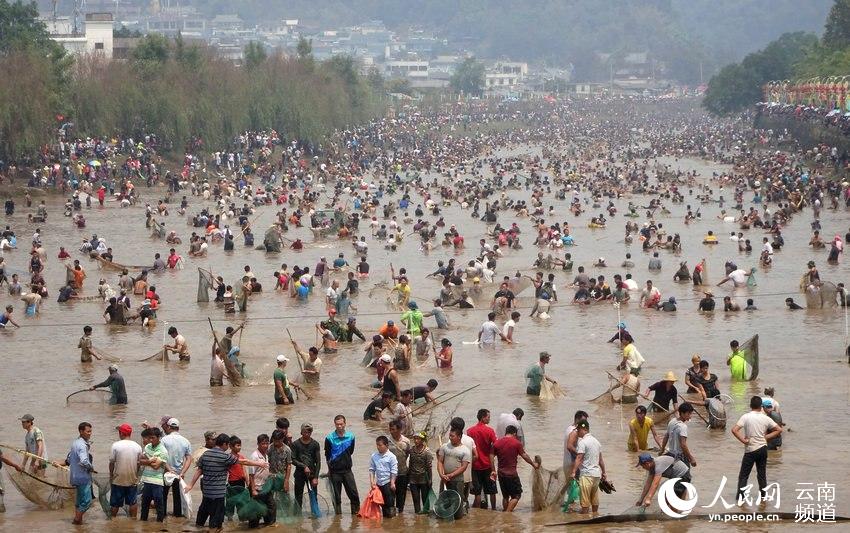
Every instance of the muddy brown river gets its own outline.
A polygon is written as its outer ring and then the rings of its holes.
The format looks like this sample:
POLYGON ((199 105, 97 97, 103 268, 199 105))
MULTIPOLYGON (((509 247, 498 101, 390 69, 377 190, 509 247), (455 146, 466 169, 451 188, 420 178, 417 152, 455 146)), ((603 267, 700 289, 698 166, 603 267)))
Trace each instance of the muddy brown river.
MULTIPOLYGON (((325 357, 320 385, 308 388, 314 399, 289 406, 274 406, 272 376, 277 353, 293 354, 285 328, 305 347, 315 342, 314 323, 324 316, 324 296, 318 289, 304 305, 273 289, 272 273, 282 263, 314 266, 322 255, 332 261, 341 250, 350 262, 356 257, 349 241, 314 241, 308 229, 290 229, 287 238, 301 237, 308 244, 303 251, 271 255, 244 247, 238 238, 235 252, 225 253, 219 243, 210 247, 209 259, 186 258, 186 268, 149 277, 163 300, 156 328, 104 326, 101 302, 55 303, 66 273, 55 256, 63 244, 89 273, 83 294, 92 295, 102 274, 116 288, 117 272, 101 272, 95 263, 76 251, 82 237, 105 236, 118 263, 150 264, 156 251, 166 256, 169 246, 148 236, 142 206, 83 209, 89 225, 80 231, 63 215, 57 199, 42 230, 49 259, 45 276, 51 293, 37 318, 24 318, 21 302, 14 302, 21 330, 0 332, 3 349, 0 443, 23 447, 24 434, 17 417, 30 412, 44 433, 50 458, 63 459, 76 435, 76 425, 85 419, 94 425, 92 451, 96 468, 105 473, 115 425, 173 416, 181 419, 181 433, 198 447, 208 429, 241 436, 247 456, 258 433, 271 433, 276 417, 288 416, 294 429, 307 420, 315 426, 318 440, 333 430, 333 416, 344 413, 358 441, 353 468, 362 498, 368 491, 368 459, 385 425, 362 422, 362 414, 372 394, 368 387, 375 373, 359 366, 362 352, 359 342, 325 357), (191 363, 124 362, 119 365, 127 384, 128 406, 64 402, 67 394, 106 379, 108 362, 80 363, 77 341, 85 324, 94 325, 94 346, 130 361, 152 354, 162 345, 164 327, 174 324, 187 339, 192 355, 191 363), (239 345, 250 376, 246 387, 208 387, 211 336, 206 318, 210 316, 218 329, 248 319, 239 345), (227 316, 216 303, 196 303, 198 267, 208 268, 233 283, 248 264, 266 289, 251 299, 247 313, 227 316)), ((796 287, 809 259, 815 260, 825 281, 846 281, 846 257, 837 265, 826 264, 827 251, 809 249, 811 210, 797 216, 783 232, 786 242, 768 273, 758 268, 757 287, 733 290, 729 284, 715 289, 719 309, 711 316, 699 315, 692 285, 673 283, 672 277, 682 259, 692 267, 705 256, 712 284, 717 282, 728 258, 744 269, 757 265, 762 230, 747 231, 757 253, 745 256, 728 237, 738 226, 717 220, 718 204, 702 205, 702 221, 684 226, 684 204, 667 204, 672 214, 658 219, 669 233, 680 232, 684 248, 680 258, 662 251, 663 271, 650 273, 640 245, 622 243, 627 197, 617 202, 619 212, 604 230, 586 227, 593 210, 576 219, 567 210, 568 203, 547 198, 543 206, 555 205, 559 221, 569 220, 578 246, 567 249, 576 263, 611 280, 629 251, 637 265, 630 271, 640 286, 651 278, 665 297, 676 296, 680 305, 676 314, 640 309, 635 301, 619 310, 646 361, 641 378, 644 388, 674 370, 684 391, 683 375, 694 352, 711 362, 722 392, 732 396, 727 430, 709 430, 695 416, 690 423, 690 446, 699 464, 692 471, 700 502, 693 514, 721 513, 721 503, 707 510, 724 475, 728 480, 723 496, 732 502, 743 447, 729 432, 752 396, 773 385, 787 427, 782 452, 770 452, 767 480, 781 484, 781 512, 796 512, 798 483, 835 484, 833 502, 836 515, 850 515, 850 461, 847 457, 848 367, 845 351, 846 316, 842 308, 790 311, 782 305, 787 295, 804 302, 796 287), (742 340, 760 334, 761 372, 755 382, 731 383, 724 363, 731 339, 742 340), (759 311, 723 313, 721 297, 732 294, 744 308, 747 296, 754 299, 759 311), (710 228, 721 241, 712 248, 700 243, 710 228), (590 266, 598 256, 606 257, 609 267, 596 270, 590 266)), ((598 407, 587 402, 607 387, 606 370, 614 372, 621 352, 606 341, 615 331, 619 313, 610 303, 583 307, 569 305, 573 291, 564 287, 575 275, 556 271, 560 300, 547 321, 527 318, 533 295, 529 289, 518 296, 523 316, 515 332, 516 344, 487 349, 470 344, 486 316, 486 309, 448 311, 452 329, 442 333, 454 342, 454 369, 414 368, 400 375, 402 387, 424 384, 431 377, 440 381, 438 393, 481 385, 458 401, 447 403, 435 418, 457 414, 473 425, 478 408, 489 408, 494 416, 521 406, 528 453, 541 455, 545 467, 561 465, 564 432, 577 408, 590 411, 591 431, 603 444, 603 455, 617 493, 601 496, 600 515, 620 514, 636 502, 645 476, 626 446, 631 407, 598 407), (523 374, 543 349, 553 354, 547 370, 567 391, 566 397, 548 402, 526 396, 523 374)), ((424 276, 455 253, 441 246, 423 256, 412 236, 394 253, 370 239, 371 276, 356 299, 358 322, 364 333, 373 334, 386 319, 398 319, 380 288, 368 296, 375 283, 389 279, 389 264, 409 269, 414 298, 426 312, 440 285, 424 276)), ((299 528, 316 532, 357 529, 415 530, 437 527, 461 531, 542 531, 545 525, 576 518, 556 512, 531 513, 531 467, 519 466, 525 493, 514 514, 475 510, 461 521, 449 523, 407 512, 376 527, 345 516, 302 521, 299 528)), ((71 531, 71 510, 45 511, 26 501, 6 479, 6 513, 0 516, 1 531, 71 531)), ((716 531, 725 526, 702 518, 681 521, 619 523, 584 527, 599 531, 716 531)), ((498 222, 505 226, 516 220, 522 229, 523 251, 507 251, 497 268, 499 276, 521 269, 529 272, 536 253, 529 220, 501 214, 498 222)), ((456 257, 463 265, 475 252, 486 225, 455 205, 443 213, 464 235, 469 249, 456 257)), ((98 508, 92 508, 81 531, 160 531, 161 524, 135 522, 123 517, 108 523, 98 508)), ((850 211, 822 211, 824 240, 850 229, 850 211)), ((12 224, 25 249, 36 226, 26 222, 26 209, 22 207, 5 223, 12 224)), ((704 179, 720 167, 693 160, 667 161, 675 168, 698 169, 704 179)), ((174 212, 163 220, 186 241, 192 229, 174 212)), ((4 253, 11 270, 26 271, 26 250, 4 253)), ((256 231, 258 244, 277 208, 261 207, 256 231)), ((798 528, 792 521, 736 527, 754 531, 798 528)), ((168 517, 167 530, 194 529, 194 525, 168 517)), ((143 189, 144 200, 156 201, 155 190, 143 189)), ((201 198, 191 198, 190 212, 200 210, 201 198)), ((528 200, 528 191, 510 191, 511 196, 528 200)), ((241 523, 226 523, 226 530, 245 528, 241 523)), ((633 202, 646 205, 649 199, 634 197, 633 202)), ((12 302, 4 289, 0 303, 12 302)), ((319 492, 329 499, 323 482, 319 492)), ((819 524, 823 530, 841 527, 819 524)))

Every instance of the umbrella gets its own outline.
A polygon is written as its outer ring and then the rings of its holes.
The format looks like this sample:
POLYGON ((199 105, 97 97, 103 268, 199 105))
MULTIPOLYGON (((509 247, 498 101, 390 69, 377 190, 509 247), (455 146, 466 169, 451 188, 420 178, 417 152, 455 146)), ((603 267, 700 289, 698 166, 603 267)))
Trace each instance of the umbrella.
POLYGON ((88 162, 88 165, 95 167, 97 167, 101 166, 101 163, 97 160, 92 160, 88 162))

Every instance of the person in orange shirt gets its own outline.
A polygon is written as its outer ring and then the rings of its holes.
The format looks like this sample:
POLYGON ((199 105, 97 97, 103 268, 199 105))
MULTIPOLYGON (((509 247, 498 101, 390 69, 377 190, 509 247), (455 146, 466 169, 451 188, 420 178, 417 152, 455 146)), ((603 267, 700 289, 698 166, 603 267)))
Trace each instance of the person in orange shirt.
POLYGON ((383 338, 388 339, 397 339, 400 331, 397 325, 396 327, 393 320, 389 320, 386 324, 379 329, 379 333, 383 338))
POLYGON ((76 265, 72 271, 74 280, 74 288, 77 290, 81 290, 83 287, 83 283, 86 276, 85 272, 80 265, 76 265))

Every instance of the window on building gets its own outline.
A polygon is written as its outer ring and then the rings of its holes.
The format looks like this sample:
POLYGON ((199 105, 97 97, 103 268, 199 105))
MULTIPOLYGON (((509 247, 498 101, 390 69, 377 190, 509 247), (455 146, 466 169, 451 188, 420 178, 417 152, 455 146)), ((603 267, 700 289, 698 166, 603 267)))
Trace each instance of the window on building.
POLYGON ((103 50, 104 48, 104 43, 100 42, 94 44, 96 45, 94 46, 95 50, 103 50))

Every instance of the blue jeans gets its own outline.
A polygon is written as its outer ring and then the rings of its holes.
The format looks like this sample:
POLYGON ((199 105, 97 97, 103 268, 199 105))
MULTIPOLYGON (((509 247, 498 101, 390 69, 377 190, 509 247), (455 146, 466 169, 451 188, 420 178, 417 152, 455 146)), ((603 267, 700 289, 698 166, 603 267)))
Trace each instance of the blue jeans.
POLYGON ((155 505, 158 522, 163 522, 165 518, 165 503, 163 486, 144 482, 143 486, 142 495, 140 520, 147 521, 149 513, 151 499, 155 505))

